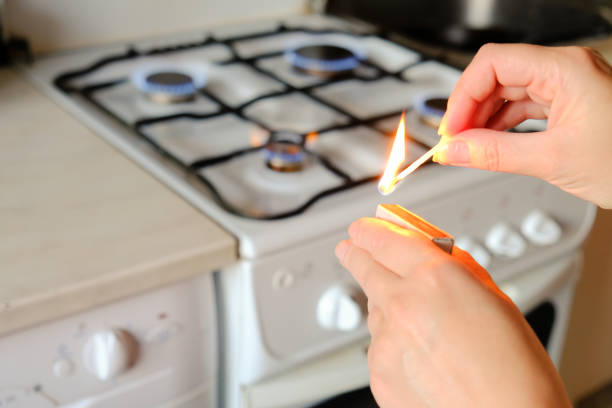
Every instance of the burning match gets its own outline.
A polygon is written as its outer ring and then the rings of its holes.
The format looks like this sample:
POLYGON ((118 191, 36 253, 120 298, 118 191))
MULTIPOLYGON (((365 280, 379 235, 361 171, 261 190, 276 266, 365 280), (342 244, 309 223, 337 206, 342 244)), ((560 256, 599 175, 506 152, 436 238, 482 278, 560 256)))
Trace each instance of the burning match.
POLYGON ((431 159, 440 147, 439 143, 434 146, 399 173, 400 167, 404 161, 406 156, 405 135, 405 113, 403 113, 396 133, 394 141, 385 170, 378 184, 378 189, 381 194, 386 196, 392 193, 400 182, 413 172, 428 160, 431 159))
MULTIPOLYGON (((398 174, 399 169, 405 159, 406 148, 405 141, 405 114, 402 115, 385 170, 378 185, 379 192, 384 195, 388 195, 393 192, 399 183, 405 178, 433 156, 438 150, 440 143, 437 144, 403 170, 398 174)), ((454 239, 451 235, 399 205, 395 204, 381 204, 377 206, 376 217, 393 223, 401 227, 418 231, 424 235, 441 249, 451 254, 454 244, 454 239)))

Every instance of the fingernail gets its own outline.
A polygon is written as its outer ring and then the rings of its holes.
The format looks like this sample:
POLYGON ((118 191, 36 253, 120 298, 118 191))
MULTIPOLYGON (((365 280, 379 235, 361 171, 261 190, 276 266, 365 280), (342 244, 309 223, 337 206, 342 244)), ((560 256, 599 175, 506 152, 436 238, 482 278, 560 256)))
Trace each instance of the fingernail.
POLYGON ((446 123, 447 122, 447 118, 446 113, 442 118, 440 124, 438 128, 438 135, 443 136, 449 136, 446 123))
POLYGON ((434 160, 440 163, 447 164, 464 164, 470 162, 470 154, 469 147, 466 142, 462 141, 452 141, 442 146, 435 156, 434 160))
POLYGON ((439 162, 439 156, 438 156, 440 151, 447 148, 446 146, 451 138, 447 136, 440 134, 440 139, 437 144, 436 146, 436 150, 433 155, 432 160, 435 162, 439 162))
POLYGON ((346 253, 349 245, 347 241, 342 241, 337 244, 337 245, 335 249, 335 254, 337 258, 341 261, 343 260, 346 253))
POLYGON ((435 162, 442 164, 444 164, 443 158, 444 158, 446 154, 445 151, 447 150, 448 146, 447 144, 442 144, 436 151, 431 159, 435 162))

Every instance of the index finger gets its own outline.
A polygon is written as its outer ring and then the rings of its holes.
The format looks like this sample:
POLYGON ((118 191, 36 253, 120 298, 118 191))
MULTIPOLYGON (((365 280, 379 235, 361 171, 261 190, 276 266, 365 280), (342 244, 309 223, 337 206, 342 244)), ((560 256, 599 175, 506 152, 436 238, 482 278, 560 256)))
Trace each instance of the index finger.
POLYGON ((375 218, 362 218, 352 223, 349 229, 349 234, 353 243, 371 254, 376 261, 400 276, 407 276, 412 269, 421 264, 437 258, 450 256, 438 248, 433 242, 417 231, 400 227, 387 221, 375 218))
POLYGON ((554 49, 541 46, 522 44, 485 44, 478 52, 461 76, 449 98, 447 109, 440 128, 440 133, 445 136, 451 136, 472 127, 472 120, 476 114, 480 105, 493 95, 499 86, 517 88, 527 88, 527 93, 538 102, 550 103, 554 97, 555 87, 550 84, 558 78, 555 53, 554 49))
POLYGON ((377 262, 370 253, 355 245, 349 240, 339 242, 336 248, 336 255, 343 266, 350 272, 371 302, 376 305, 381 305, 386 297, 390 289, 396 287, 400 277, 377 262))

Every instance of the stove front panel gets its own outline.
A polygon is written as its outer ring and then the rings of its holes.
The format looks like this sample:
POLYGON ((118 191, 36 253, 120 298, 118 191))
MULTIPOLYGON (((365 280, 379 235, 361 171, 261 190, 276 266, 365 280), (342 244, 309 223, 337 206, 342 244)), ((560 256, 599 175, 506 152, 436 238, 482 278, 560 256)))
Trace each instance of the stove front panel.
MULTIPOLYGON (((240 299, 244 326, 240 334, 242 359, 240 365, 243 369, 241 381, 251 383, 285 369, 367 337, 365 300, 355 281, 336 259, 334 249, 339 240, 346 239, 346 227, 275 255, 266 256, 248 263, 242 268, 243 294, 240 299), (320 315, 323 307, 327 314, 320 315)), ((572 196, 540 180, 518 176, 508 176, 445 196, 439 196, 424 203, 412 205, 407 195, 397 201, 454 236, 458 244, 469 239, 474 245, 468 249, 480 263, 486 260, 478 255, 477 246, 488 254, 487 267, 495 281, 503 287, 513 287, 505 284, 554 260, 575 252, 585 238, 594 219, 594 206, 572 196), (519 254, 501 251, 499 246, 492 244, 491 238, 502 223, 524 244, 524 250, 519 254), (551 230, 543 224, 534 229, 529 228, 536 212, 553 221, 562 232, 554 242, 542 243, 542 234, 551 230)), ((514 298, 520 298, 521 294, 508 292, 514 298)), ((514 241, 508 238, 507 245, 514 241)))

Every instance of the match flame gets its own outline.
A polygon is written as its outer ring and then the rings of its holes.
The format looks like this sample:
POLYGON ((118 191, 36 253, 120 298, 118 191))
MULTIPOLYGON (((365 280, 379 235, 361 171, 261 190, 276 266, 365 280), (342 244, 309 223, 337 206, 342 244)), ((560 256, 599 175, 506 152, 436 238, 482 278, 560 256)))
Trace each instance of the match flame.
POLYGON ((396 176, 401 166, 406 158, 405 126, 405 113, 403 113, 399 124, 385 170, 379 182, 378 188, 382 195, 389 195, 394 189, 396 182, 396 176))

